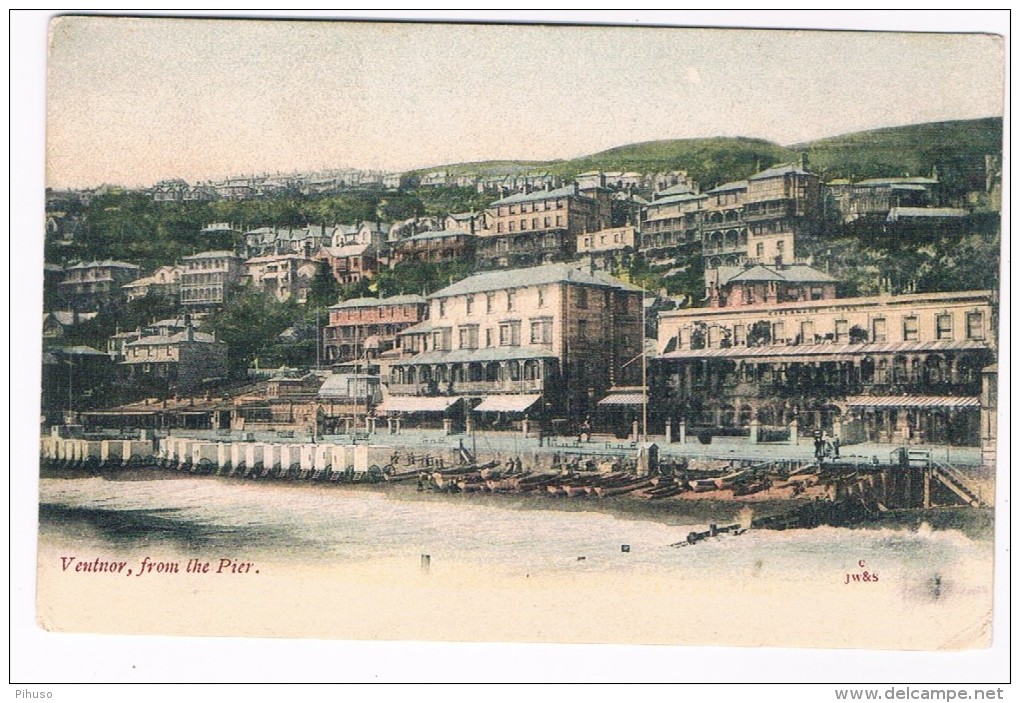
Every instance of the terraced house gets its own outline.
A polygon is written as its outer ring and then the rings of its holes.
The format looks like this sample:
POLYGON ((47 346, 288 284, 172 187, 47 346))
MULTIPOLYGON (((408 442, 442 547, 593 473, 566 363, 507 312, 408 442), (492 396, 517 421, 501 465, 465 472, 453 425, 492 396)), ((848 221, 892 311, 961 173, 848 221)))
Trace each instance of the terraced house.
POLYGON ((526 266, 561 261, 571 258, 576 252, 577 235, 587 231, 594 231, 610 227, 612 218, 610 192, 599 188, 583 192, 575 185, 562 188, 539 190, 511 195, 496 201, 486 210, 487 229, 479 231, 477 254, 478 268, 485 269, 526 266))
POLYGON ((765 427, 785 429, 796 419, 800 431, 819 430, 834 432, 845 442, 944 443, 975 445, 979 443, 981 375, 995 359, 992 291, 976 291, 847 298, 836 298, 833 280, 821 272, 795 271, 781 267, 752 267, 723 284, 717 307, 669 311, 659 314, 658 355, 654 362, 653 407, 672 418, 684 417, 692 426, 746 428, 754 421, 765 427))
POLYGON ((559 418, 577 418, 593 411, 597 400, 613 385, 633 385, 640 381, 640 364, 630 363, 641 354, 641 290, 604 273, 564 263, 477 274, 429 295, 429 320, 399 332, 402 357, 391 365, 387 396, 379 411, 391 415, 405 414, 425 421, 442 417, 462 422, 470 416, 478 423, 496 425, 530 414, 532 419, 543 418, 549 425, 559 418))

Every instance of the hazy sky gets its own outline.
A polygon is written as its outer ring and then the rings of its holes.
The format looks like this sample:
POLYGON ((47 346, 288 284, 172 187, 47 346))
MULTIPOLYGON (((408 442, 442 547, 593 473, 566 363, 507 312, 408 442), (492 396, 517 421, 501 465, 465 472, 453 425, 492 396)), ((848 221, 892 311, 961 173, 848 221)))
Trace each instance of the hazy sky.
POLYGON ((759 137, 786 144, 875 127, 1002 114, 1003 47, 996 37, 981 35, 671 29, 652 27, 582 27, 407 24, 67 17, 51 23, 48 74, 48 185, 59 187, 110 184, 147 185, 165 177, 182 177, 190 182, 229 175, 345 166, 398 170, 469 160, 569 158, 632 142, 718 135, 759 137))

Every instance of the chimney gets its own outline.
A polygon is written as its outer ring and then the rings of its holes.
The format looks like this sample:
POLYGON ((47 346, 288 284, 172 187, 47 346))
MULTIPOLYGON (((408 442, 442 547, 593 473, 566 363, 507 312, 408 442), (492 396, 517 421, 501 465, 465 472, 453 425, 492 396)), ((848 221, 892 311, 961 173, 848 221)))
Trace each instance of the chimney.
POLYGON ((807 170, 808 166, 808 154, 805 152, 801 152, 799 160, 799 168, 802 170, 807 170))

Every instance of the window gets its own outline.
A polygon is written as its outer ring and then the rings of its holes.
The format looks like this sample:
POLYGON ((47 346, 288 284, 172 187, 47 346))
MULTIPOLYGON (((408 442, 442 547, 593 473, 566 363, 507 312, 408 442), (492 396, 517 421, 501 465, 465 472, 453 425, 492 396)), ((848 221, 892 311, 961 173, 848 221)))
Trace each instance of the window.
POLYGON ((493 347, 493 329, 487 328, 485 332, 486 347, 493 347))
POLYGON ((849 330, 848 321, 844 320, 837 320, 835 323, 835 341, 838 343, 845 343, 849 342, 849 330))
POLYGON ((746 345, 746 326, 742 324, 735 324, 733 333, 734 343, 736 346, 746 345))
POLYGON ((760 258, 764 256, 764 244, 759 242, 756 246, 756 256, 760 258))
POLYGON ((469 294, 466 298, 466 314, 470 315, 473 314, 474 302, 474 296, 469 294))
POLYGON ((773 341, 778 342, 785 342, 785 330, 784 323, 780 321, 773 323, 772 328, 772 335, 773 341))
POLYGON ((515 297, 516 293, 513 289, 509 289, 506 293, 507 297, 507 306, 506 308, 508 312, 513 311, 515 307, 515 297))
POLYGON ((800 327, 801 344, 813 344, 815 341, 815 330, 813 321, 802 321, 800 327))
POLYGON ((546 303, 546 289, 543 285, 537 289, 537 307, 545 307, 546 303))
POLYGON ((531 228, 534 229, 538 229, 539 227, 539 218, 533 218, 531 221, 531 228))
POLYGON ((951 314, 946 313, 937 315, 936 324, 936 336, 937 340, 953 340, 953 318, 951 314))
POLYGON ((520 321, 509 321, 500 323, 500 346, 520 346, 520 321))
POLYGON ((446 300, 441 298, 438 302, 439 313, 439 317, 442 318, 446 316, 446 300))
POLYGON ((560 216, 556 216, 556 226, 558 227, 562 226, 562 217, 560 216))
POLYGON ((903 337, 904 341, 917 341, 919 333, 918 324, 918 318, 915 316, 911 316, 903 318, 903 337))
POLYGON ((451 346, 451 330, 448 328, 444 329, 433 331, 433 350, 440 351, 449 351, 451 346))
POLYGON ((545 217, 544 220, 544 227, 548 228, 549 227, 551 226, 551 218, 549 217, 545 217))
POLYGON ((966 319, 967 331, 967 339, 972 340, 979 340, 984 339, 983 313, 979 312, 967 313, 966 319))
POLYGON ((576 290, 577 293, 576 298, 576 304, 577 308, 584 309, 588 308, 588 292, 586 288, 582 287, 578 287, 576 290))
POLYGON ((462 349, 478 349, 478 326, 474 325, 461 327, 459 330, 459 347, 462 349))
POLYGON ((578 335, 580 339, 584 340, 588 339, 588 321, 583 319, 578 320, 578 335))
POLYGON ((514 221, 510 221, 509 224, 509 232, 512 232, 511 233, 516 231, 516 224, 514 221))
POLYGON ((708 328, 707 345, 710 348, 715 348, 719 347, 720 341, 720 329, 714 325, 708 328))
POLYGON ((885 318, 877 318, 872 321, 872 342, 883 342, 887 341, 886 322, 885 318))
POLYGON ((496 227, 497 234, 502 234, 504 230, 504 226, 502 222, 498 222, 497 225, 497 229, 496 227))
POLYGON ((552 345, 552 320, 548 318, 545 318, 531 321, 531 344, 552 345))
POLYGON ((486 293, 486 313, 490 314, 494 312, 494 307, 495 293, 486 293))

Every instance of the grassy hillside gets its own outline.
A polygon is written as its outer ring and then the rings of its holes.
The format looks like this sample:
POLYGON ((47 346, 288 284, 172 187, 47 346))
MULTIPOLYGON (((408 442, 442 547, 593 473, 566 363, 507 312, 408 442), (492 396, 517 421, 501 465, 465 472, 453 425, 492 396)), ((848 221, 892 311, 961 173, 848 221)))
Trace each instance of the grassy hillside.
POLYGON ((742 179, 762 168, 795 158, 795 153, 771 142, 759 139, 716 137, 710 138, 654 141, 622 146, 580 158, 562 162, 549 169, 565 178, 590 170, 633 171, 646 174, 675 169, 687 170, 690 176, 706 189, 727 181, 742 179))
POLYGON ((421 170, 415 173, 445 170, 455 174, 476 174, 488 175, 546 171, 567 178, 592 170, 654 172, 684 168, 705 190, 726 181, 745 178, 757 169, 796 159, 802 151, 808 154, 812 169, 827 179, 930 174, 933 166, 938 165, 943 179, 962 190, 981 187, 985 154, 1000 154, 1002 149, 1002 118, 985 118, 904 126, 853 133, 786 147, 761 139, 722 137, 655 141, 626 145, 574 159, 555 161, 492 161, 443 165, 421 170))
POLYGON ((790 147, 794 152, 807 151, 812 168, 826 179, 839 178, 856 179, 881 176, 926 175, 937 165, 944 180, 963 189, 983 187, 984 155, 1002 153, 1002 118, 982 119, 919 124, 846 134, 790 147))

